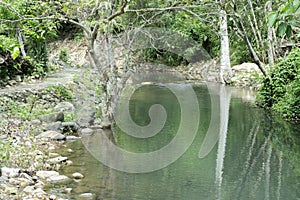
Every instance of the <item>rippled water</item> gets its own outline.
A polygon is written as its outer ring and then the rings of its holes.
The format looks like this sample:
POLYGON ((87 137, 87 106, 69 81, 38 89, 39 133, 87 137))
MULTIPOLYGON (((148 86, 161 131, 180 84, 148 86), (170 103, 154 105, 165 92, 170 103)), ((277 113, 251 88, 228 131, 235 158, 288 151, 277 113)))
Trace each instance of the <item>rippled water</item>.
MULTIPOLYGON (((167 199, 199 200, 222 199, 235 200, 270 199, 295 200, 300 198, 300 168, 299 164, 300 154, 300 125, 289 123, 277 116, 256 107, 252 103, 253 97, 250 91, 227 88, 223 89, 230 101, 229 113, 222 109, 226 104, 223 97, 220 98, 222 87, 217 85, 208 85, 200 83, 193 85, 199 103, 200 121, 197 134, 192 144, 180 158, 168 166, 157 171, 147 173, 135 174, 117 171, 105 166, 91 155, 81 141, 67 143, 67 148, 60 150, 60 154, 67 155, 74 165, 65 168, 60 173, 70 176, 75 172, 80 172, 86 176, 81 182, 73 182, 67 185, 58 185, 54 190, 58 193, 68 186, 73 188, 71 195, 60 195, 68 198, 76 199, 80 193, 90 192, 96 194, 97 199, 167 199), (209 151, 200 160, 199 155, 200 148, 203 144, 213 118, 215 118, 211 128, 214 134, 215 142, 209 151), (227 122, 227 130, 219 131, 221 123, 223 128, 227 122), (66 153, 68 148, 74 149, 74 153, 66 153), (208 87, 213 87, 215 92, 209 92, 208 87), (213 114, 212 107, 220 111, 213 114)), ((135 152, 150 152, 161 148, 167 144, 175 137, 180 121, 181 110, 174 94, 162 85, 147 84, 137 89, 130 101, 130 110, 133 120, 140 125, 146 125, 151 121, 147 114, 150 106, 156 103, 162 104, 166 109, 168 117, 163 130, 155 136, 147 139, 137 139, 123 133, 117 126, 114 130, 115 142, 120 147, 135 152)), ((179 83, 176 87, 185 87, 185 83, 179 83)))

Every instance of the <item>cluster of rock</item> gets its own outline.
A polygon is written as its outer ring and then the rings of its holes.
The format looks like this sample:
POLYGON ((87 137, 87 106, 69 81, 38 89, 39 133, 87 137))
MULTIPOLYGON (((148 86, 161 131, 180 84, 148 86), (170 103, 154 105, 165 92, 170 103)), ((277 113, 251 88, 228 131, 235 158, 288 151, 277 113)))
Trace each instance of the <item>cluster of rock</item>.
POLYGON ((258 81, 262 78, 263 74, 260 71, 258 66, 254 63, 241 63, 243 64, 233 66, 232 68, 233 74, 234 75, 231 79, 231 83, 233 86, 245 88, 255 89, 255 90, 259 88, 260 86, 260 81, 258 81))
MULTIPOLYGON (((59 197, 54 194, 48 194, 44 189, 47 185, 54 184, 67 184, 73 180, 77 181, 84 178, 82 174, 78 172, 73 173, 71 178, 64 175, 60 175, 59 172, 51 170, 40 170, 33 173, 32 174, 18 168, 13 168, 1 167, 0 188, 1 192, 0 195, 0 199, 13 199, 34 200, 38 199, 53 200, 65 200, 59 197)), ((67 194, 72 193, 72 188, 65 188, 63 192, 67 194)), ((55 162, 62 162, 64 161, 55 158, 55 162)))
POLYGON ((212 59, 212 60, 194 63, 191 64, 187 66, 179 66, 175 68, 176 71, 184 75, 187 80, 200 80, 212 82, 219 82, 220 78, 219 77, 219 66, 217 62, 217 61, 212 59))
MULTIPOLYGON (((187 66, 178 66, 175 70, 179 72, 184 75, 187 80, 201 80, 211 82, 220 82, 219 64, 214 60, 209 61, 205 62, 194 63, 187 66)), ((245 88, 250 88, 257 89, 260 85, 259 80, 262 76, 258 66, 254 63, 243 63, 239 65, 232 66, 233 75, 230 80, 230 84, 233 86, 245 88)))
MULTIPOLYGON (((41 115, 30 121, 23 121, 16 119, 8 119, 7 112, 2 112, 1 118, 3 122, 0 127, 0 144, 10 143, 10 146, 15 147, 11 153, 11 159, 15 162, 9 162, 8 166, 18 166, 18 168, 1 167, 0 190, 0 199, 53 199, 57 200, 62 199, 56 194, 48 194, 46 188, 50 185, 63 183, 64 185, 69 183, 73 180, 77 181, 85 177, 77 172, 73 173, 71 178, 58 173, 59 169, 68 165, 72 165, 72 161, 65 157, 53 152, 66 141, 73 141, 79 139, 79 130, 83 130, 82 133, 90 134, 88 126, 90 126, 95 117, 95 111, 88 109, 76 121, 75 117, 70 120, 65 117, 75 113, 75 106, 71 103, 63 99, 55 93, 44 92, 44 90, 19 90, 11 92, 4 92, 1 99, 7 99, 0 102, 4 108, 9 101, 19 102, 21 105, 28 106, 28 98, 32 95, 38 96, 35 106, 52 109, 52 113, 41 115), (26 166, 22 167, 22 161, 26 161, 26 166), (19 153, 20 148, 25 150, 19 153), (31 134, 37 135, 34 138, 31 134)), ((89 193, 84 193, 78 196, 83 199, 93 199, 96 195, 89 193)), ((62 192, 67 195, 72 192, 72 188, 65 188, 62 192)), ((69 154, 74 150, 68 149, 69 154)))
MULTIPOLYGON (((59 174, 58 170, 62 168, 73 164, 71 160, 69 160, 67 156, 62 156, 56 152, 64 142, 62 139, 67 139, 69 137, 54 131, 46 131, 35 137, 31 137, 26 131, 21 131, 19 126, 25 126, 27 124, 20 122, 9 123, 10 130, 8 131, 10 135, 7 134, 1 135, 0 144, 4 144, 9 142, 11 154, 9 162, 9 166, 18 166, 17 168, 7 167, 1 167, 0 188, 0 199, 14 199, 35 200, 39 199, 52 200, 64 200, 58 195, 49 193, 44 189, 55 184, 67 184, 73 181, 77 182, 85 177, 80 172, 74 172, 71 177, 59 174)), ((65 188, 60 193, 67 195, 72 192, 72 188, 65 188)), ((70 140, 78 139, 78 137, 70 136, 70 140)), ((67 149, 69 154, 73 153, 73 149, 67 149)), ((84 193, 83 196, 87 196, 89 195, 84 193)))

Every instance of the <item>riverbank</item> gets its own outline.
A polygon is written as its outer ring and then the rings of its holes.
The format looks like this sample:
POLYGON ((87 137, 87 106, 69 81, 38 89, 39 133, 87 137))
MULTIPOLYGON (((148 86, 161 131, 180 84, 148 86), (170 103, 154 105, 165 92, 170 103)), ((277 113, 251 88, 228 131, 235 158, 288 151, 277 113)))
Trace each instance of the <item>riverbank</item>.
MULTIPOLYGON (((23 83, 10 86, 1 90, 0 104, 1 108, 0 116, 1 120, 0 129, 1 134, 0 143, 2 161, 1 164, 1 188, 0 186, 1 194, 0 199, 64 199, 56 194, 66 194, 72 192, 72 188, 66 188, 62 191, 59 191, 55 194, 47 193, 47 188, 55 187, 56 184, 62 184, 72 182, 85 177, 74 170, 74 175, 68 177, 57 172, 62 168, 72 165, 72 161, 68 159, 68 155, 61 155, 56 152, 58 148, 63 148, 68 141, 78 140, 81 134, 91 134, 96 129, 101 129, 101 123, 100 119, 101 113, 100 105, 101 94, 97 77, 97 73, 88 68, 81 67, 79 68, 63 68, 60 72, 52 74, 43 81, 33 81, 33 83, 23 83)), ((178 67, 174 69, 182 74, 188 80, 194 80, 218 81, 218 73, 216 61, 211 61, 211 63, 200 63, 185 67, 178 67)), ((69 53, 70 56, 68 60, 72 63, 78 61, 78 55, 84 54, 80 51, 76 54, 69 53)), ((60 51, 55 51, 53 58, 57 57, 60 51)), ((68 153, 72 154, 73 150, 68 148, 68 153)), ((73 43, 65 42, 71 47, 73 43)), ((89 196, 90 194, 83 194, 83 196, 89 196)))
MULTIPOLYGON (((90 134, 96 128, 100 128, 99 101, 99 93, 94 94, 98 83, 97 74, 90 69, 82 68, 67 68, 55 73, 41 81, 34 83, 22 84, 11 87, 7 87, 0 90, 1 97, 0 98, 0 153, 1 158, 0 199, 64 199, 59 196, 67 196, 72 190, 72 188, 66 188, 53 194, 47 192, 49 188, 55 187, 57 185, 79 180, 85 176, 74 171, 72 175, 68 177, 57 172, 62 168, 72 165, 72 161, 68 159, 68 155, 73 153, 73 149, 68 149, 67 154, 61 155, 57 153, 58 149, 64 148, 66 143, 79 140, 81 134, 90 134)), ((89 198, 89 194, 82 193, 82 199, 89 198)))

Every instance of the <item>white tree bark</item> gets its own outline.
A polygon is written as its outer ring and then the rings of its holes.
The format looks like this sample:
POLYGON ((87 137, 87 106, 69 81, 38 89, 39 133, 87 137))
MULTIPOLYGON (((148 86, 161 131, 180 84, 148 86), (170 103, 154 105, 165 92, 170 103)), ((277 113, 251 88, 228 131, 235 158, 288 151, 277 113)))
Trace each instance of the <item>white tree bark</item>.
POLYGON ((232 73, 230 62, 229 40, 228 36, 227 19, 226 11, 222 10, 220 12, 220 28, 221 46, 221 50, 220 69, 220 79, 222 83, 229 83, 232 73))
MULTIPOLYGON (((272 67, 274 64, 274 56, 273 39, 273 28, 268 25, 268 29, 267 40, 268 49, 267 51, 269 67, 272 67)), ((271 11, 272 13, 272 1, 269 1, 266 6, 267 11, 266 12, 266 17, 271 11)))
POLYGON ((25 58, 26 58, 26 52, 24 46, 23 38, 21 32, 19 28, 17 28, 17 36, 21 51, 22 57, 25 58))
POLYGON ((219 133, 218 150, 216 164, 216 177, 215 181, 217 189, 216 195, 216 199, 221 199, 222 180, 223 174, 224 161, 226 145, 226 141, 228 128, 229 114, 231 95, 231 91, 227 89, 224 85, 220 85, 220 126, 219 133))

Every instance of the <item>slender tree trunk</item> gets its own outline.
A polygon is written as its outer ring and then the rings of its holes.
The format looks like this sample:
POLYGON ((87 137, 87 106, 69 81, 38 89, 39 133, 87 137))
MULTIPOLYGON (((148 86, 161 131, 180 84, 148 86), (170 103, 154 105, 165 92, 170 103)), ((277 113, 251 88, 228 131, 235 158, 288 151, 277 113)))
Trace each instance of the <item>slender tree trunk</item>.
POLYGON ((237 16, 238 22, 237 22, 234 20, 233 19, 234 24, 237 29, 237 32, 238 34, 243 40, 246 44, 251 55, 254 61, 258 66, 260 70, 263 74, 265 76, 269 78, 270 80, 270 78, 268 74, 265 70, 263 64, 257 55, 247 35, 247 31, 246 31, 242 22, 242 21, 239 16, 237 16))
MULTIPOLYGON (((268 25, 267 43, 268 48, 267 52, 268 58, 269 67, 271 68, 274 64, 274 55, 273 38, 273 28, 268 25)), ((270 1, 267 3, 266 10, 267 8, 266 13, 266 17, 271 11, 272 13, 272 1, 270 1)))
POLYGON ((220 71, 220 78, 222 83, 229 83, 230 79, 232 75, 232 72, 230 64, 230 59, 229 42, 228 33, 227 20, 227 16, 225 11, 223 10, 221 10, 220 15, 220 28, 221 46, 221 52, 220 71))
POLYGON ((229 114, 231 95, 231 91, 227 89, 224 85, 220 85, 220 124, 219 135, 218 148, 216 164, 216 172, 215 183, 217 188, 216 197, 217 200, 220 200, 221 198, 222 185, 223 175, 224 160, 226 147, 226 141, 228 129, 229 114))
POLYGON ((260 46, 263 46, 263 42, 261 33, 259 28, 258 25, 255 13, 253 8, 253 4, 251 0, 248 0, 248 3, 250 7, 250 9, 253 19, 255 27, 256 31, 257 30, 256 34, 257 33, 259 41, 261 44, 260 46))
POLYGON ((25 58, 26 58, 26 52, 24 46, 23 37, 21 33, 19 28, 17 28, 17 36, 21 51, 22 57, 25 58))

